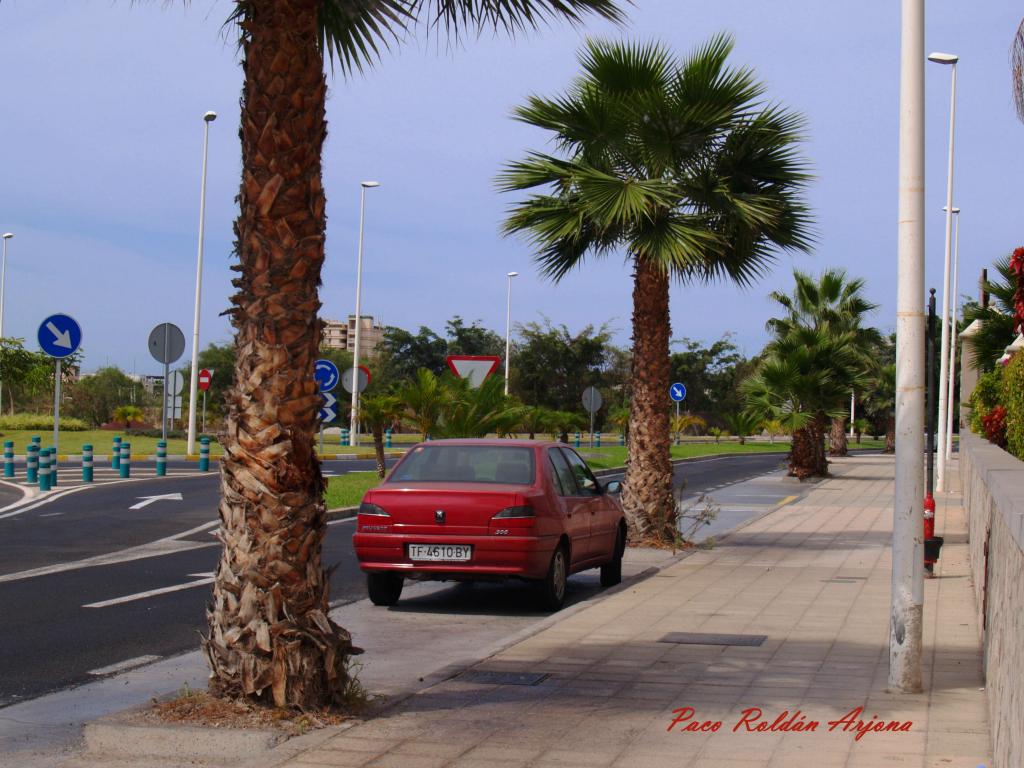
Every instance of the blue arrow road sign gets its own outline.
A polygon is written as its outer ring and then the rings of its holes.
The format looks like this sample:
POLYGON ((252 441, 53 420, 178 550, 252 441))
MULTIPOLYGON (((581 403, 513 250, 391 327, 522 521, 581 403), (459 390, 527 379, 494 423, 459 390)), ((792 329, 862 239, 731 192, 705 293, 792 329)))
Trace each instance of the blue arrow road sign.
POLYGON ((318 412, 317 418, 323 424, 333 423, 337 417, 337 412, 336 408, 337 400, 335 396, 329 392, 321 392, 322 405, 318 412))
POLYGON ((315 364, 314 377, 318 385, 321 392, 328 392, 336 387, 340 379, 340 374, 336 365, 329 360, 323 359, 318 359, 315 364))
POLYGON ((78 323, 68 315, 59 313, 47 317, 39 327, 37 338, 41 350, 47 355, 54 358, 65 358, 71 355, 79 348, 82 338, 82 332, 78 323))
POLYGON ((673 383, 670 387, 670 398, 675 402, 680 402, 684 400, 686 396, 686 386, 682 383, 673 383))

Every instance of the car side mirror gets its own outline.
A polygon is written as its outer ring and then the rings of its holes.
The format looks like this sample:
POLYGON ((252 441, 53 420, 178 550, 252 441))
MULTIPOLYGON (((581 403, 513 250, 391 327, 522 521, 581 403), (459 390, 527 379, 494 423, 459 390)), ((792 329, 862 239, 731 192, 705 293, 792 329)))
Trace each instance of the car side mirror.
POLYGON ((619 494, 622 489, 622 485, 620 481, 611 481, 604 486, 604 492, 611 494, 619 494))

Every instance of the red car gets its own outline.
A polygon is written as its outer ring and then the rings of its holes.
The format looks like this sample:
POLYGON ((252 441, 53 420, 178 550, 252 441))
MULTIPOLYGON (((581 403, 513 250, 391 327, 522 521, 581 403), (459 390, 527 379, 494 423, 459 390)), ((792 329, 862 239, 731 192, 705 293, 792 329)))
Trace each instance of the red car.
POLYGON ((603 587, 620 583, 626 532, 623 510, 614 495, 620 488, 616 481, 603 486, 575 451, 561 443, 509 440, 432 440, 416 445, 399 461, 382 484, 366 493, 359 509, 354 544, 360 566, 367 575, 369 596, 376 605, 396 605, 405 579, 462 580, 527 579, 538 584, 544 608, 557 611, 564 603, 567 575, 600 566, 603 587))

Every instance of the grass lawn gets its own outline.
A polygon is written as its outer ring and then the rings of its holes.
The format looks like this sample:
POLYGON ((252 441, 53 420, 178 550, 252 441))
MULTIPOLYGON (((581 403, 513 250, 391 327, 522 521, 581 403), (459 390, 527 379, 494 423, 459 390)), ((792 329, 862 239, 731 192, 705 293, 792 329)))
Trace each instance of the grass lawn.
POLYGON ((328 509, 357 506, 367 490, 376 486, 380 481, 375 471, 366 471, 364 472, 350 472, 340 476, 328 478, 328 485, 325 495, 325 502, 328 509))

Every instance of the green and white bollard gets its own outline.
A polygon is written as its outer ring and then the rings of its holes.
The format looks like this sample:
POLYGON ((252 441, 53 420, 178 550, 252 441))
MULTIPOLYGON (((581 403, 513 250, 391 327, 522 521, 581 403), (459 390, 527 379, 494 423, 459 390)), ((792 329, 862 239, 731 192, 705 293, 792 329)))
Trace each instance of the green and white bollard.
POLYGON ((156 475, 161 477, 166 475, 167 454, 167 442, 162 440, 157 442, 156 461, 156 475))
POLYGON ((37 451, 41 449, 41 438, 38 436, 33 436, 31 439, 32 444, 34 445, 37 451))
POLYGON ((620 432, 620 436, 619 445, 621 446, 625 446, 625 434, 624 432, 620 432))
POLYGON ((49 449, 43 449, 39 451, 39 461, 38 482, 40 491, 48 491, 50 487, 49 481, 50 477, 50 460, 49 449))
POLYGON ((601 445, 601 433, 602 432, 598 431, 594 434, 595 442, 595 447, 600 449, 601 445))
POLYGON ((385 431, 385 448, 392 448, 392 429, 388 427, 385 431))
POLYGON ((39 446, 34 443, 30 443, 26 449, 26 481, 30 484, 35 484, 38 480, 39 456, 39 446))
POLYGON ((111 454, 111 465, 112 469, 119 469, 120 463, 122 437, 116 435, 113 439, 113 444, 111 454))
POLYGON ((344 447, 345 446, 349 446, 349 430, 346 428, 341 428, 340 433, 340 445, 344 447))
POLYGON ((4 441, 4 477, 15 477, 14 464, 14 445, 13 441, 4 441))
POLYGON ((579 449, 581 442, 581 434, 577 431, 574 436, 574 447, 579 449))
POLYGON ((93 482, 94 476, 93 453, 93 446, 90 444, 83 444, 82 449, 82 478, 83 482, 93 482))
POLYGON ((120 447, 119 478, 130 478, 130 452, 131 448, 129 442, 122 442, 120 447))
POLYGON ((202 437, 200 447, 199 470, 205 472, 209 470, 210 460, 210 437, 202 437))

